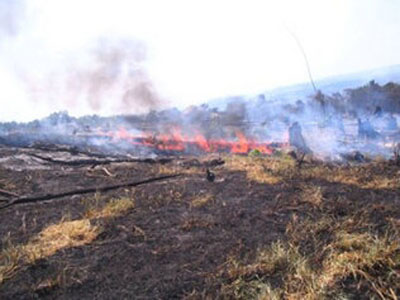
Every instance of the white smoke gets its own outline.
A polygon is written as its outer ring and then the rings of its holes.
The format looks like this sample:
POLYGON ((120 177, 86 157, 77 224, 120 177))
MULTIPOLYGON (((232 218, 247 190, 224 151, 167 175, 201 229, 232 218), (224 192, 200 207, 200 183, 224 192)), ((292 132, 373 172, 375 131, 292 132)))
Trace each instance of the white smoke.
POLYGON ((144 113, 161 106, 161 101, 157 91, 146 69, 147 51, 145 43, 131 35, 109 34, 102 32, 92 31, 86 35, 80 35, 75 38, 68 35, 74 34, 74 30, 66 31, 55 28, 47 29, 36 6, 26 8, 24 1, 7 1, 0 2, 0 58, 0 79, 2 83, 0 94, 0 101, 6 108, 0 117, 0 121, 27 121, 45 116, 56 111, 67 110, 73 115, 97 114, 106 115, 144 113), (66 33, 65 40, 59 37, 66 33))

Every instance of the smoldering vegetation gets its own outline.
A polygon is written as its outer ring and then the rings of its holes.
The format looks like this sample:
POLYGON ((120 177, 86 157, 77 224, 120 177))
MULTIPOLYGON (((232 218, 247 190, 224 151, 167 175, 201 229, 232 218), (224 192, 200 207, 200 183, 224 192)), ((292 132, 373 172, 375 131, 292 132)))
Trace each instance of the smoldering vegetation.
MULTIPOLYGON (((104 117, 96 115, 80 117, 72 117, 66 112, 55 113, 43 119, 25 123, 8 122, 0 125, 1 143, 16 146, 27 146, 37 143, 63 144, 78 147, 94 148, 98 151, 142 155, 161 154, 140 143, 141 138, 167 136, 171 139, 182 139, 200 136, 206 141, 217 140, 237 141, 240 135, 253 141, 283 144, 289 142, 290 136, 288 130, 295 124, 299 127, 307 147, 313 155, 321 159, 340 160, 353 155, 357 157, 374 156, 391 157, 400 139, 398 120, 400 112, 400 85, 392 82, 382 85, 372 82, 355 89, 350 89, 330 95, 326 95, 320 92, 305 99, 293 99, 293 101, 282 101, 278 99, 267 99, 263 93, 255 97, 231 97, 223 110, 206 104, 181 110, 175 108, 160 110, 153 110, 145 114, 129 114, 104 117), (139 143, 134 139, 139 137, 139 143)), ((133 55, 138 60, 143 59, 143 53, 135 51, 130 54, 129 49, 122 53, 113 48, 101 47, 99 68, 83 78, 89 78, 87 82, 82 84, 91 95, 91 99, 113 86, 127 59, 133 55)), ((151 90, 151 86, 144 82, 138 84, 134 79, 131 87, 127 78, 127 88, 124 97, 127 106, 139 93, 145 104, 157 108, 158 102, 151 90)), ((93 102, 95 106, 101 104, 93 102)))

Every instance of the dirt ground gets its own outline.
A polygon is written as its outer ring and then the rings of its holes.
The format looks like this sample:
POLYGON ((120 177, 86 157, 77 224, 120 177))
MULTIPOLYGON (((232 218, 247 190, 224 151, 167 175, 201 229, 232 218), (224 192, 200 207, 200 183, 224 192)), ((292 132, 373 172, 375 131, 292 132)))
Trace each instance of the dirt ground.
MULTIPOLYGON (((35 154, 60 160, 89 159, 84 155, 30 149, 0 148, 0 189, 23 195, 41 195, 141 180, 165 174, 183 174, 178 177, 134 187, 121 188, 106 192, 72 196, 34 203, 16 205, 0 210, 0 266, 7 275, 0 279, 0 299, 148 299, 257 298, 243 291, 254 278, 260 278, 276 289, 282 287, 282 278, 277 278, 278 270, 273 274, 257 271, 233 272, 233 265, 250 266, 256 261, 261 249, 268 249, 274 242, 293 240, 294 230, 302 237, 297 240, 298 250, 305 255, 317 252, 301 222, 310 220, 316 223, 329 217, 333 224, 352 220, 356 223, 362 219, 365 223, 352 226, 352 232, 367 232, 378 236, 390 229, 397 242, 400 219, 400 168, 389 161, 377 161, 366 164, 342 165, 307 162, 299 169, 287 158, 260 158, 210 155, 201 157, 173 157, 172 162, 124 162, 93 165, 68 165, 39 159, 35 154), (31 243, 51 225, 86 219, 97 231, 93 239, 58 247, 56 252, 28 260, 21 255, 4 271, 16 250, 31 243), (109 202, 128 198, 131 204, 127 209, 108 214, 95 212, 109 202), (207 166, 215 173, 215 182, 209 182, 206 177, 207 166), (245 285, 238 288, 239 281, 245 285)), ((375 290, 372 284, 359 285, 363 278, 346 274, 331 284, 352 297, 368 298, 372 295, 380 297, 378 290, 386 291, 383 284, 375 290)), ((396 271, 393 276, 400 281, 400 267, 399 249, 393 253, 396 260, 391 269, 396 271)), ((319 240, 329 243, 332 233, 319 231, 319 240)), ((0 205, 10 198, 2 194, 0 205)), ((279 296, 286 299, 293 288, 289 288, 287 293, 279 296)), ((393 286, 393 295, 398 295, 400 290, 393 286)))

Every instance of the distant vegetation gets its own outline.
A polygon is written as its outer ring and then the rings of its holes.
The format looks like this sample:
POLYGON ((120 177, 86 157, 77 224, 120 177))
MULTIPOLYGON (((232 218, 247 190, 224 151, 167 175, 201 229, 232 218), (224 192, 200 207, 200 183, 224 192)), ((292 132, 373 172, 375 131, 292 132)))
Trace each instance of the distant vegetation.
POLYGON ((377 107, 381 108, 382 112, 393 113, 400 113, 400 85, 392 82, 386 84, 382 86, 378 84, 374 81, 370 81, 367 85, 354 89, 348 89, 344 91, 344 94, 336 93, 330 96, 320 94, 319 97, 313 98, 318 101, 328 109, 343 113, 354 114, 361 114, 359 113, 371 114, 376 112, 377 107))

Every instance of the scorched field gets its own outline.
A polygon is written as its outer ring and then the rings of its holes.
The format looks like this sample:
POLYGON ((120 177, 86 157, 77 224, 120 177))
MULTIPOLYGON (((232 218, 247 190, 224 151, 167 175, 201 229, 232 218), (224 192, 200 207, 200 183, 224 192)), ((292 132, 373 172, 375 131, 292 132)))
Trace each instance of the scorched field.
POLYGON ((16 148, 3 146, 0 150, 0 236, 0 294, 2 299, 95 299, 282 299, 359 299, 363 298, 396 299, 400 292, 400 169, 395 160, 377 158, 364 162, 324 162, 306 158, 301 161, 279 151, 267 156, 256 152, 248 155, 212 154, 146 159, 119 159, 61 148, 30 147, 16 148))

